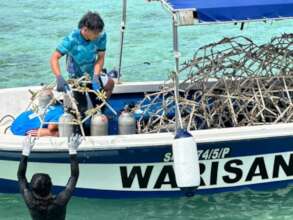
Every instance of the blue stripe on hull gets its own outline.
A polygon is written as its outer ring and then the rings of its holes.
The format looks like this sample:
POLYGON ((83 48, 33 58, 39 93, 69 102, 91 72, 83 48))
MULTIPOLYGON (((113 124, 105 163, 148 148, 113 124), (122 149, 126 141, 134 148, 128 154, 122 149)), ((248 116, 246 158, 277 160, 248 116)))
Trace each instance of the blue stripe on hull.
MULTIPOLYGON (((140 198, 161 197, 181 197, 185 195, 180 191, 125 191, 103 190, 89 189, 77 188, 74 193, 74 195, 79 197, 98 198, 118 199, 129 198, 140 198)), ((249 189, 259 191, 272 190, 276 189, 285 188, 293 184, 293 180, 289 180, 285 181, 279 181, 268 183, 257 184, 247 185, 232 187, 219 188, 213 189, 201 189, 195 192, 200 195, 212 194, 224 192, 232 192, 239 191, 243 189, 249 189)), ((16 181, 0 179, 0 193, 19 193, 18 184, 16 181)), ((62 187, 53 187, 53 193, 56 194, 64 189, 62 187)))
MULTIPOLYGON (((144 147, 136 147, 120 149, 99 150, 89 151, 81 151, 78 155, 80 163, 101 163, 105 164, 126 163, 128 164, 133 163, 145 163, 162 162, 165 154, 171 151, 171 146, 159 146, 153 147, 148 146, 144 147)), ((235 157, 283 152, 289 151, 293 151, 293 136, 291 137, 282 137, 258 139, 253 139, 234 141, 219 142, 200 144, 198 146, 198 150, 201 150, 230 147, 230 152, 226 157, 235 157)), ((30 157, 29 160, 33 162, 60 163, 68 163, 68 152, 58 152, 54 153, 50 152, 33 152, 30 157)), ((20 152, 10 151, 0 151, 0 160, 4 160, 19 161, 20 157, 20 152)))

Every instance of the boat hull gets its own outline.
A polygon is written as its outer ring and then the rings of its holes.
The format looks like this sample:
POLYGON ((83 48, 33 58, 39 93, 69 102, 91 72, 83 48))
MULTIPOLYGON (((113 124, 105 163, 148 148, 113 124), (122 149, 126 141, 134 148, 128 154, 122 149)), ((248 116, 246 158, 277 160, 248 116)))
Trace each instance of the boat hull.
MULTIPOLYGON (((111 149, 83 150, 78 153, 80 165, 80 177, 75 192, 75 196, 102 198, 156 197, 167 196, 185 196, 177 186, 173 167, 172 150, 171 145, 162 145, 160 146, 142 146, 111 149)), ((200 165, 201 183, 196 194, 208 194, 240 190, 246 188, 257 190, 275 189, 285 187, 293 182, 293 137, 289 136, 274 137, 200 143, 198 145, 198 152, 200 165)), ((67 182, 70 172, 68 155, 67 151, 45 152, 35 151, 30 155, 27 176, 29 180, 34 172, 44 172, 50 175, 55 186, 54 191, 59 192, 67 182)), ((19 151, 2 151, 0 153, 0 164, 2 168, 0 172, 0 193, 18 193, 18 186, 16 176, 20 155, 19 151)))

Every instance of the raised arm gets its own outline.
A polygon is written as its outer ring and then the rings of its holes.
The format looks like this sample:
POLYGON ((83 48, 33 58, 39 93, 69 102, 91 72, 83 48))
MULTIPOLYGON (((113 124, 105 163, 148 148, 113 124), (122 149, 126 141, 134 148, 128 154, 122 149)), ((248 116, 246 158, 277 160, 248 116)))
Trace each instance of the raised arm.
POLYGON ((26 177, 26 173, 28 157, 23 155, 22 154, 20 161, 17 174, 19 186, 20 188, 20 193, 23 194, 24 190, 27 189, 28 189, 28 183, 26 177))
POLYGON ((58 194, 58 196, 56 198, 56 203, 62 206, 66 205, 71 197, 77 183, 79 174, 79 167, 77 157, 77 149, 79 146, 81 142, 81 138, 80 135, 73 135, 69 140, 68 146, 69 150, 70 161, 71 165, 71 175, 65 188, 65 190, 58 194))
POLYGON ((28 202, 31 198, 31 194, 28 187, 28 183, 26 177, 26 173, 28 157, 35 142, 35 138, 33 138, 30 136, 26 136, 23 141, 22 146, 23 150, 22 151, 22 155, 20 161, 18 170, 17 174, 20 190, 20 192, 23 196, 26 202, 28 202))

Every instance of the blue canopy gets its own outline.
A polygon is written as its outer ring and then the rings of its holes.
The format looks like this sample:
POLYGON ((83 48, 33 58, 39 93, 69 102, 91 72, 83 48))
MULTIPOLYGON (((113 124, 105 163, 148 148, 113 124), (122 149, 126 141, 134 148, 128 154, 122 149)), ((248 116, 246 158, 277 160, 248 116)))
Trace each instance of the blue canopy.
POLYGON ((266 19, 277 19, 288 18, 293 17, 293 0, 164 0, 170 7, 172 11, 188 10, 188 9, 193 11, 196 19, 200 22, 216 22, 239 21, 251 20, 266 19))

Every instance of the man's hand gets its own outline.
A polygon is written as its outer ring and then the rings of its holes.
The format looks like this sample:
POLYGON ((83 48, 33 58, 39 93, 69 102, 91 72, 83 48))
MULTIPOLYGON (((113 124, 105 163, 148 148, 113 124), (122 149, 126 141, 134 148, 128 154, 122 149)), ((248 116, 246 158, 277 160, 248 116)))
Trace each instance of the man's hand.
POLYGON ((33 147, 35 143, 36 138, 33 137, 29 135, 30 136, 25 136, 24 141, 23 139, 22 146, 23 150, 22 151, 22 155, 27 156, 27 158, 30 154, 31 150, 33 147))
POLYGON ((57 91, 61 92, 65 92, 69 90, 69 86, 65 79, 64 79, 62 75, 58 75, 57 77, 56 75, 57 85, 57 91))
POLYGON ((69 154, 72 155, 77 154, 77 150, 82 141, 81 135, 77 134, 74 135, 73 135, 69 138, 68 139, 68 144, 69 154))
POLYGON ((37 129, 32 129, 34 130, 28 130, 30 131, 26 132, 26 135, 34 137, 38 137, 39 135, 39 130, 37 129))
POLYGON ((102 87, 99 80, 99 76, 96 74, 94 74, 92 82, 92 86, 93 90, 98 91, 100 91, 102 87))

